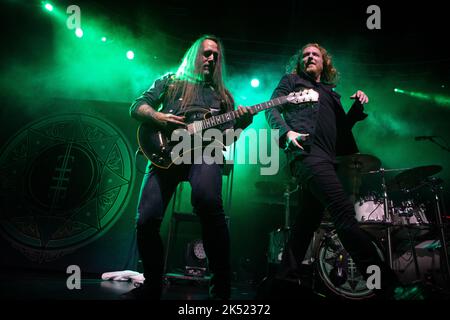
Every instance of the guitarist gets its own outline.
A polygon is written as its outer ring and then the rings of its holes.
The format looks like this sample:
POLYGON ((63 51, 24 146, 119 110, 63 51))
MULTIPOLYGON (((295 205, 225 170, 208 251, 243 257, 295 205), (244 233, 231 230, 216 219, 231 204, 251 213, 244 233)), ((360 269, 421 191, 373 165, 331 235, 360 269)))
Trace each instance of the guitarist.
MULTIPOLYGON (((212 275, 210 286, 210 299, 230 299, 230 246, 229 233, 225 218, 222 201, 222 165, 217 163, 206 164, 204 160, 199 163, 173 165, 166 170, 150 165, 143 179, 138 207, 138 213, 136 230, 139 254, 143 264, 145 281, 143 285, 125 294, 123 298, 138 299, 160 299, 162 292, 162 280, 164 264, 163 244, 160 235, 160 228, 166 208, 179 182, 186 180, 190 182, 192 189, 191 201, 195 212, 200 218, 204 248, 209 261, 209 265, 212 275)), ((185 54, 176 74, 170 74, 156 80, 151 87, 135 100, 130 109, 130 115, 137 120, 160 126, 175 124, 182 126, 186 124, 183 114, 191 108, 203 107, 219 114, 234 110, 234 101, 224 82, 224 69, 223 46, 216 36, 205 35, 196 40, 185 54)), ((252 117, 246 108, 239 107, 237 119, 221 129, 238 128, 245 129, 252 121, 252 117)))
POLYGON ((331 57, 324 48, 315 43, 305 45, 291 60, 292 66, 287 70, 289 74, 284 75, 273 93, 272 98, 310 87, 319 93, 319 102, 303 108, 291 108, 289 104, 266 111, 266 118, 271 128, 280 130, 280 146, 285 147, 292 173, 302 185, 299 202, 301 208, 297 215, 286 250, 284 252, 280 269, 276 277, 283 280, 291 280, 298 284, 301 265, 314 232, 320 226, 325 208, 328 210, 340 240, 357 265, 362 275, 367 278, 367 266, 376 265, 380 267, 382 289, 392 288, 397 282, 395 274, 379 256, 370 236, 359 226, 355 216, 354 206, 344 189, 336 173, 336 156, 357 153, 358 149, 351 129, 355 123, 367 117, 362 106, 370 101, 364 92, 358 91, 349 98, 356 100, 346 115, 340 101, 340 96, 333 89, 337 76, 337 72, 333 65, 331 57))

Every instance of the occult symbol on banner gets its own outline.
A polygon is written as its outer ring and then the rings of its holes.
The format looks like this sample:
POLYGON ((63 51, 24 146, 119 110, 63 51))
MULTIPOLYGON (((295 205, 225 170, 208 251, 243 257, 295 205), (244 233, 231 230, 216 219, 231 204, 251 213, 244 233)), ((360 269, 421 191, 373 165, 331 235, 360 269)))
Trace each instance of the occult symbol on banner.
POLYGON ((64 114, 43 119, 30 125, 17 133, 7 144, 0 156, 0 177, 2 182, 0 186, 1 205, 0 222, 2 234, 30 259, 39 262, 51 261, 98 238, 115 223, 120 216, 127 204, 134 175, 132 168, 132 154, 124 136, 109 122, 94 116, 83 114, 64 114))

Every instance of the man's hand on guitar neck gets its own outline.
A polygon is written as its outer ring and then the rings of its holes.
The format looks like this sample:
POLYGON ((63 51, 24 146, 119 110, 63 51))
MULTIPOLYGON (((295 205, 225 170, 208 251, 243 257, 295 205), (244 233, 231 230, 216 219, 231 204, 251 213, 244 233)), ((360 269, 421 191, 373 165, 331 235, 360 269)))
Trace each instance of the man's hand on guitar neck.
POLYGON ((236 116, 236 123, 235 127, 237 128, 244 129, 250 125, 252 123, 253 119, 253 115, 249 110, 249 109, 239 105, 237 110, 235 110, 236 116))

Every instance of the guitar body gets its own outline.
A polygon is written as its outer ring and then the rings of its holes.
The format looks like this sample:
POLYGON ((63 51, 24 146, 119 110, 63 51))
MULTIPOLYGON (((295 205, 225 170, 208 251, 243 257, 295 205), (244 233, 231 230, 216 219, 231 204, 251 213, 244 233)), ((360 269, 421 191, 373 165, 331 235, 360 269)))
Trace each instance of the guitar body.
MULTIPOLYGON (((199 108, 192 108, 184 114, 186 127, 171 124, 165 125, 160 125, 147 123, 143 123, 138 127, 137 137, 140 150, 155 166, 163 169, 167 169, 179 159, 196 149, 203 148, 204 144, 200 146, 192 144, 192 140, 205 142, 202 137, 202 132, 209 128, 213 128, 225 123, 232 121, 238 117, 236 110, 222 114, 213 116, 209 109, 199 108), (171 141, 172 133, 178 129, 182 129, 192 138, 191 143, 194 147, 187 150, 182 149, 174 151, 174 147, 181 141, 179 140, 171 141)), ((280 105, 287 103, 296 104, 305 104, 317 102, 319 97, 319 93, 311 89, 307 89, 297 92, 291 92, 286 96, 278 97, 263 103, 248 107, 249 112, 253 115, 261 111, 280 105)), ((207 141, 208 147, 217 148, 225 148, 224 144, 216 140, 207 141)))
MULTIPOLYGON (((154 165, 162 169, 167 169, 171 167, 176 158, 180 158, 196 149, 197 148, 192 148, 176 155, 172 155, 173 147, 180 142, 179 140, 175 141, 171 141, 172 134, 176 129, 186 130, 181 126, 173 124, 164 125, 160 125, 148 123, 141 123, 137 132, 137 138, 140 150, 149 161, 154 165)), ((186 124, 191 124, 211 118, 211 114, 209 110, 201 108, 195 108, 188 111, 184 114, 186 124)), ((187 130, 194 141, 194 135, 198 135, 201 133, 192 133, 187 130)), ((225 146, 220 143, 221 148, 225 146)))

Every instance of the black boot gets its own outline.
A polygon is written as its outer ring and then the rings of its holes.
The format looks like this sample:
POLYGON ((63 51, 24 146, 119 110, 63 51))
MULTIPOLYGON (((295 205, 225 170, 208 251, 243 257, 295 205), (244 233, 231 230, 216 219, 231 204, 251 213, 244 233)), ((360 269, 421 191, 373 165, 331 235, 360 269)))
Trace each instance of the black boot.
POLYGON ((231 274, 230 257, 230 244, 228 227, 223 214, 217 214, 215 215, 200 215, 202 224, 203 244, 209 263, 209 268, 213 274, 210 283, 210 289, 209 291, 210 299, 219 300, 226 300, 230 299, 231 274))
POLYGON ((160 235, 160 226, 162 221, 159 219, 149 219, 145 224, 137 226, 137 241, 139 253, 143 266, 145 279, 144 283, 122 296, 125 299, 160 299, 162 294, 162 281, 164 265, 164 259, 163 244, 160 235))
POLYGON ((217 273, 212 276, 210 283, 209 290, 209 296, 210 300, 229 300, 231 292, 230 287, 231 286, 229 273, 217 273))

